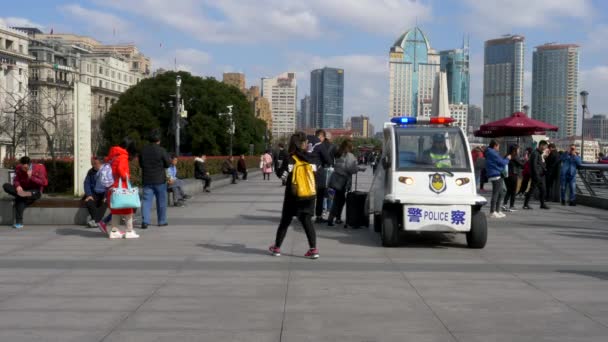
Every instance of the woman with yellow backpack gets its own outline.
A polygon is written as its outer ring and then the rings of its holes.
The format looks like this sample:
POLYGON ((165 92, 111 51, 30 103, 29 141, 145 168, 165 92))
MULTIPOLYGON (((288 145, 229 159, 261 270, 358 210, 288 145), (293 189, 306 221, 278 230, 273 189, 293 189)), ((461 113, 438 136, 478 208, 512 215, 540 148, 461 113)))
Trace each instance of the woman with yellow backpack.
POLYGON ((312 219, 314 213, 316 193, 315 178, 315 165, 311 164, 307 148, 308 143, 306 135, 302 132, 297 132, 291 136, 288 149, 289 157, 287 161, 283 163, 281 169, 276 173, 281 175, 286 185, 281 221, 277 229, 275 243, 268 249, 273 256, 281 256, 280 248, 285 236, 294 216, 298 218, 304 228, 309 244, 309 250, 304 256, 311 259, 315 259, 319 258, 319 253, 316 247, 316 234, 312 219))

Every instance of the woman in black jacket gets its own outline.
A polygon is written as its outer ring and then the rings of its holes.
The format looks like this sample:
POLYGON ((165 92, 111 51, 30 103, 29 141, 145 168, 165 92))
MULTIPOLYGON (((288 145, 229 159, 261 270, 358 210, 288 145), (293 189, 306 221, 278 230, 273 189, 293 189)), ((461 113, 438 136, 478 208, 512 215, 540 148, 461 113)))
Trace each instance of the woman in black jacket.
POLYGON ((502 209, 506 212, 510 212, 514 211, 514 205, 516 194, 518 178, 522 175, 522 171, 524 166, 524 162, 519 156, 519 145, 511 145, 509 148, 509 153, 507 154, 511 156, 508 167, 508 176, 505 180, 507 191, 506 195, 503 201, 503 205, 502 209), (509 208, 506 207, 508 202, 510 203, 509 208))
POLYGON ((286 235, 288 227, 291 223, 294 216, 298 218, 304 228, 309 244, 309 250, 305 255, 306 258, 316 259, 320 256, 316 245, 316 233, 311 219, 315 209, 315 198, 303 199, 298 198, 292 191, 292 176, 293 168, 295 163, 294 156, 300 160, 307 163, 311 163, 309 154, 307 152, 307 146, 308 142, 306 136, 303 132, 298 132, 291 136, 288 149, 289 157, 283 163, 278 173, 282 175, 282 178, 286 184, 281 220, 276 233, 276 237, 274 245, 270 246, 269 251, 274 256, 280 256, 280 248, 286 235))
POLYGON ((194 172, 195 179, 202 180, 203 184, 203 191, 208 193, 211 183, 211 178, 209 173, 206 168, 206 156, 203 154, 199 154, 201 155, 196 158, 194 163, 195 167, 194 172))

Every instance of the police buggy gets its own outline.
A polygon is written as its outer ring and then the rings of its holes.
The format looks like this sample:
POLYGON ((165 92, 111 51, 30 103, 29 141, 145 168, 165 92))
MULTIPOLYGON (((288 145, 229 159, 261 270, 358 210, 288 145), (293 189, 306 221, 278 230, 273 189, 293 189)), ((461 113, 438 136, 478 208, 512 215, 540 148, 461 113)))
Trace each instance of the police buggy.
POLYGON ((480 208, 486 204, 486 199, 477 194, 473 164, 468 141, 461 128, 450 125, 455 119, 444 117, 421 118, 409 117, 396 117, 384 125, 384 138, 382 155, 371 186, 367 204, 370 214, 374 214, 374 230, 380 233, 383 246, 390 247, 398 245, 405 232, 424 232, 465 233, 468 248, 484 248, 487 240, 487 220, 480 208))

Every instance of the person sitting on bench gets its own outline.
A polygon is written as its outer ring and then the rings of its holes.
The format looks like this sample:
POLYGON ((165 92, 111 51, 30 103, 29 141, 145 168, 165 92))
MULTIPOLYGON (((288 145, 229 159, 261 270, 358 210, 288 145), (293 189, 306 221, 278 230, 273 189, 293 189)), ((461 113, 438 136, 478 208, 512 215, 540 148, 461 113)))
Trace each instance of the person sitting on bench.
POLYGON ((102 220, 107 207, 105 203, 106 191, 103 191, 97 187, 98 179, 98 172, 103 164, 103 160, 99 158, 94 158, 92 161, 92 168, 87 173, 87 175, 84 181, 84 190, 85 194, 82 199, 87 209, 91 219, 88 223, 89 228, 99 228, 99 223, 102 220))
POLYGON ((195 158, 195 164, 194 162, 195 167, 194 172, 195 179, 203 180, 204 184, 203 191, 209 193, 210 191, 211 178, 209 173, 206 168, 206 155, 200 153, 200 157, 195 158))
POLYGON ((168 169, 168 188, 173 192, 174 206, 181 207, 185 206, 185 201, 190 197, 183 191, 184 184, 183 180, 179 179, 177 175, 177 167, 178 159, 176 155, 171 155, 171 164, 168 169))
POLYGON ((7 183, 3 185, 4 191, 15 198, 15 223, 12 228, 19 229, 23 228, 23 215, 26 207, 32 204, 41 197, 43 190, 48 184, 47 172, 44 165, 36 163, 32 163, 29 157, 25 156, 20 159, 20 163, 15 168, 16 173, 12 184, 7 183))
POLYGON ((232 184, 236 184, 237 182, 236 181, 238 178, 237 170, 234 168, 233 163, 233 158, 234 157, 230 156, 223 162, 222 167, 222 173, 227 175, 231 175, 232 177, 232 184))

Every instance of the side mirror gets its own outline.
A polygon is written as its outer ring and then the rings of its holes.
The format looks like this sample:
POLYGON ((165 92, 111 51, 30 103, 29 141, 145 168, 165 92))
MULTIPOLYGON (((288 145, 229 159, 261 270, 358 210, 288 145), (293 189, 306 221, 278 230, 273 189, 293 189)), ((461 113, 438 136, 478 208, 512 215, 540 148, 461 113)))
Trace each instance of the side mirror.
POLYGON ((382 158, 382 164, 384 169, 386 169, 390 168, 390 161, 389 156, 384 156, 386 157, 382 158))

